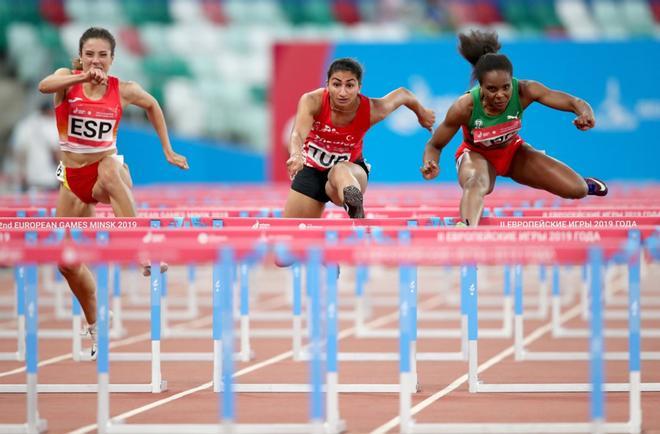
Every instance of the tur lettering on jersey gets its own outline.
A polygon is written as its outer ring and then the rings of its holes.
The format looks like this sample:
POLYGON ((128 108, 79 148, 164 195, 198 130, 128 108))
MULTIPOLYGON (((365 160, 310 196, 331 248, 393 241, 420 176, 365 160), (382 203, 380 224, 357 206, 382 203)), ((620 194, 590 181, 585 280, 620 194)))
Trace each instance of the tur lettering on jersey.
POLYGON ((341 152, 332 152, 318 146, 312 142, 307 142, 307 157, 313 161, 318 166, 324 168, 330 168, 336 164, 343 161, 350 161, 351 153, 341 152))

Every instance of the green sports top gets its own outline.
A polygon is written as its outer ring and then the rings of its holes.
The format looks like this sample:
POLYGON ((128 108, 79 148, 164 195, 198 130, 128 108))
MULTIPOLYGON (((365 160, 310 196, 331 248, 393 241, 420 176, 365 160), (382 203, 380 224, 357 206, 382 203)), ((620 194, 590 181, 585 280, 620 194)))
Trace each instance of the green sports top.
POLYGON ((501 147, 508 145, 518 138, 518 132, 522 126, 521 122, 523 111, 520 101, 518 80, 512 77, 512 95, 504 111, 500 114, 493 116, 488 115, 484 110, 481 100, 481 88, 478 84, 469 91, 473 99, 473 110, 468 125, 463 125, 464 141, 469 145, 488 148, 492 146, 501 147))

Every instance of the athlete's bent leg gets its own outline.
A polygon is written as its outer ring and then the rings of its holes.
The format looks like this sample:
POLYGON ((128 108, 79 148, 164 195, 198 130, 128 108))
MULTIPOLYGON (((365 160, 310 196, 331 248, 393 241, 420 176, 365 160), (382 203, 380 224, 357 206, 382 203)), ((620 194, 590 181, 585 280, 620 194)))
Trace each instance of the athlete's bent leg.
MULTIPOLYGON (((132 185, 132 181, 127 165, 123 164, 112 155, 103 158, 99 164, 97 181, 93 189, 93 193, 94 198, 103 203, 110 203, 116 217, 136 217, 136 212, 135 205, 131 191, 132 185)), ((144 263, 142 274, 149 277, 151 273, 151 263, 144 263)), ((166 263, 162 262, 160 266, 161 273, 167 271, 168 267, 166 263)))
POLYGON ((496 172, 493 166, 479 153, 470 151, 463 154, 458 171, 459 183, 463 190, 460 206, 460 217, 462 221, 471 226, 478 226, 483 211, 484 203, 484 197, 493 190, 496 178, 496 172))
POLYGON ((88 267, 83 264, 73 266, 65 265, 59 265, 58 268, 76 297, 80 304, 88 324, 94 324, 96 321, 96 285, 92 274, 88 267))
POLYGON ((92 195, 101 202, 111 204, 114 213, 116 217, 136 217, 136 210, 132 194, 130 189, 132 185, 127 168, 113 156, 106 156, 100 162, 98 168, 98 178, 93 190, 92 195))
POLYGON ((360 166, 356 164, 348 162, 337 163, 329 172, 328 179, 325 188, 326 193, 336 205, 345 207, 351 218, 364 218, 363 199, 363 195, 366 190, 368 179, 365 170, 360 166))
MULTIPOLYGON (((58 267, 80 304, 86 319, 89 324, 94 324, 96 321, 96 286, 91 271, 84 265, 70 266, 61 265, 58 267)), ((73 192, 61 185, 58 197, 56 212, 56 217, 90 217, 94 215, 94 205, 83 203, 73 192)))
POLYGON ((288 218, 321 218, 325 205, 325 204, 309 197, 295 190, 290 190, 288 195, 283 213, 283 217, 288 218))
POLYGON ((520 148, 514 156, 508 175, 516 182, 535 188, 544 190, 566 199, 582 199, 588 194, 588 186, 586 181, 570 167, 525 143, 520 148))

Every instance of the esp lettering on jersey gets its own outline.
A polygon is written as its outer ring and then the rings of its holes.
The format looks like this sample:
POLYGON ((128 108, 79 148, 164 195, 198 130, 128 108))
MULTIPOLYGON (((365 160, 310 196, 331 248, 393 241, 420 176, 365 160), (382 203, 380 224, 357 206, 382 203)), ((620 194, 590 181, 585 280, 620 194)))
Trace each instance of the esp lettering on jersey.
POLYGON ((113 132, 116 122, 114 119, 101 119, 74 115, 70 115, 68 124, 69 128, 68 132, 68 136, 71 137, 99 142, 108 142, 113 140, 113 132))
POLYGON ((97 99, 90 99, 85 95, 82 82, 70 87, 62 103, 55 108, 56 118, 60 140, 60 150, 77 153, 89 153, 102 152, 116 148, 116 135, 123 111, 119 89, 119 81, 117 77, 109 76, 106 90, 102 97, 97 99))

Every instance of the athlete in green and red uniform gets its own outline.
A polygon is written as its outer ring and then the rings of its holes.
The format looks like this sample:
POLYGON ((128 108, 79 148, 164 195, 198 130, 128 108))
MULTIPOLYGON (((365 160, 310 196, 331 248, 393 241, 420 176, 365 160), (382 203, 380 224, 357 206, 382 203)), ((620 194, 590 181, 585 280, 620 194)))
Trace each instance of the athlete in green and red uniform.
POLYGON ((519 183, 550 192, 564 198, 579 199, 589 195, 605 196, 608 189, 603 182, 593 178, 583 178, 568 166, 525 143, 519 135, 523 111, 534 101, 555 109, 572 112, 577 116, 573 122, 578 129, 585 131, 595 126, 594 113, 589 104, 582 100, 566 93, 550 89, 538 82, 513 78, 513 66, 505 55, 497 53, 500 47, 496 32, 472 31, 468 34, 459 34, 459 51, 474 66, 473 77, 480 83, 455 101, 425 147, 421 170, 425 180, 434 179, 439 173, 438 161, 442 150, 462 126, 464 141, 456 153, 456 164, 463 193, 460 206, 461 221, 468 225, 477 225, 482 214, 484 196, 492 192, 497 176, 507 176, 519 183))

